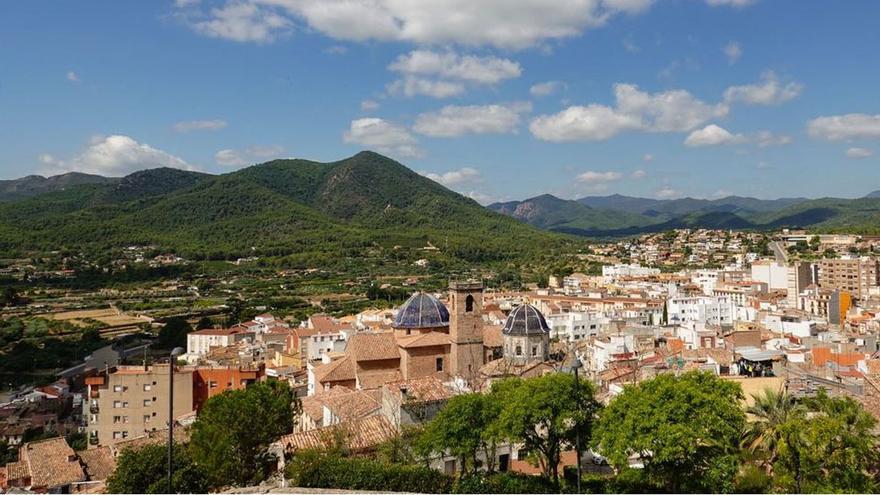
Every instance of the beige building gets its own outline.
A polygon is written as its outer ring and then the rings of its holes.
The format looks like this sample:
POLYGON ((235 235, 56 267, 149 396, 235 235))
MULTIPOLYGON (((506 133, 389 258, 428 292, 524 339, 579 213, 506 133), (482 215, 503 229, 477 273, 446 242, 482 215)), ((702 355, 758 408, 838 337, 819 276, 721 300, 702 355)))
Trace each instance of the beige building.
MULTIPOLYGON (((148 366, 120 366, 86 378, 88 400, 84 402, 84 416, 88 419, 86 429, 90 447, 101 445, 110 445, 141 436, 153 431, 167 428, 168 422, 169 370, 167 365, 148 366)), ((177 418, 193 411, 193 380, 192 371, 177 370, 174 375, 174 404, 173 417, 177 418)))
POLYGON ((814 283, 812 264, 803 262, 796 262, 787 267, 787 303, 790 308, 804 309, 799 307, 799 299, 800 293, 804 291, 806 287, 814 283))
POLYGON ((856 298, 867 298, 871 291, 876 291, 880 285, 880 259, 869 257, 863 257, 855 259, 824 259, 819 261, 819 286, 824 289, 846 291, 856 298))

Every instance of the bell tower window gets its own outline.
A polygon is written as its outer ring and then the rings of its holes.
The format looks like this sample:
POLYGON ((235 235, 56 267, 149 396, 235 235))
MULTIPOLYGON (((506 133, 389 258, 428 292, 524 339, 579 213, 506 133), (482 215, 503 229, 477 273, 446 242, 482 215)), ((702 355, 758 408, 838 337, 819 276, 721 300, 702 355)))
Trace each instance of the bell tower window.
POLYGON ((469 313, 469 312, 473 312, 474 308, 474 299, 472 295, 468 295, 466 298, 465 303, 465 311, 469 313))

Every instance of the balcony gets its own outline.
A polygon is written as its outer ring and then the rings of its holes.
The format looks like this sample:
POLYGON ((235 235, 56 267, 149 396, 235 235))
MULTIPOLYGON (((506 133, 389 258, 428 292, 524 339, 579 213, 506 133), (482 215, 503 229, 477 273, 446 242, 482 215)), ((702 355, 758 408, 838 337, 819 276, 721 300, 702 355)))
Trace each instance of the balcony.
POLYGON ((92 414, 98 414, 99 412, 99 405, 96 403, 91 403, 89 409, 92 414))

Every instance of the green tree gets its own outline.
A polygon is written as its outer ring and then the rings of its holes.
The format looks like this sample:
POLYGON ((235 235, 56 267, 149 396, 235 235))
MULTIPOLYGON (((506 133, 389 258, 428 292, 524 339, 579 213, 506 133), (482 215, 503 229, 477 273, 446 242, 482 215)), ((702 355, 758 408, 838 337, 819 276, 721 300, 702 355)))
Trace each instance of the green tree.
POLYGON ((214 324, 213 320, 209 317, 205 316, 200 318, 196 325, 196 329, 199 330, 212 328, 214 324))
POLYGON ((811 414, 793 417, 783 425, 784 443, 780 446, 778 458, 773 466, 776 489, 802 492, 872 492, 877 490, 878 484, 874 475, 880 458, 878 437, 875 431, 877 420, 851 397, 830 397, 823 391, 816 397, 803 401, 811 414))
POLYGON ((207 400, 193 427, 190 446, 194 459, 208 472, 211 486, 239 485, 260 482, 267 475, 271 462, 268 452, 269 443, 292 431, 299 405, 287 383, 273 380, 256 384, 241 390, 231 390, 207 400))
POLYGON ((763 393, 754 395, 754 404, 745 411, 752 416, 752 420, 748 423, 743 440, 743 446, 758 457, 767 465, 772 465, 777 459, 781 445, 785 443, 785 426, 788 422, 803 417, 806 413, 806 408, 797 402, 795 398, 786 392, 775 391, 771 389, 765 389, 763 393))
MULTIPOLYGON (((163 444, 147 445, 137 449, 124 449, 118 458, 116 469, 107 481, 107 488, 109 493, 147 493, 154 494, 169 493, 167 475, 167 446, 163 444)), ((210 488, 204 471, 194 461, 185 446, 177 444, 174 449, 172 487, 171 493, 206 493, 210 488)))
POLYGON ((694 491, 711 492, 730 491, 738 466, 738 444, 745 421, 745 416, 737 401, 743 397, 739 385, 704 372, 689 372, 679 377, 668 373, 626 388, 602 412, 597 426, 594 444, 619 470, 628 467, 630 456, 639 455, 643 461, 645 475, 658 486, 673 492, 694 491))
POLYGON ((558 467, 562 449, 574 447, 576 434, 580 435, 581 445, 587 445, 592 431, 592 426, 600 404, 595 400, 593 387, 589 382, 581 380, 576 389, 573 374, 553 373, 539 377, 527 379, 512 378, 493 384, 492 392, 503 405, 498 420, 499 429, 507 438, 524 442, 526 450, 537 454, 543 474, 555 484, 559 481, 558 467))
POLYGON ((192 327, 185 319, 176 317, 168 319, 160 330, 157 338, 153 345, 154 348, 161 349, 172 349, 175 347, 186 347, 187 338, 187 334, 192 332, 192 327))
MULTIPOLYGON (((493 461, 495 457, 494 452, 498 437, 496 424, 501 410, 497 395, 471 393, 456 396, 450 399, 446 405, 428 425, 424 433, 426 442, 437 452, 446 452, 458 458, 463 476, 469 472, 476 473, 478 469, 478 453, 483 452, 487 460, 493 461)), ((495 466, 490 464, 488 467, 491 472, 495 466)))

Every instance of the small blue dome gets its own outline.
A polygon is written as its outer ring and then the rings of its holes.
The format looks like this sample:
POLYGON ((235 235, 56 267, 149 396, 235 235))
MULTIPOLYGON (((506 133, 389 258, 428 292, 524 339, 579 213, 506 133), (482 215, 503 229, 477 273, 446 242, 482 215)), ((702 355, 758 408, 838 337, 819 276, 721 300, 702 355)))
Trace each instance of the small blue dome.
POLYGON ((515 336, 549 334, 550 328, 541 312, 533 306, 529 304, 524 304, 515 308, 509 315, 502 329, 503 335, 517 335, 515 336))
POLYGON ((449 325, 449 313, 445 305, 433 296, 420 292, 416 292, 400 307, 395 319, 393 326, 395 328, 411 329, 445 327, 449 325))

